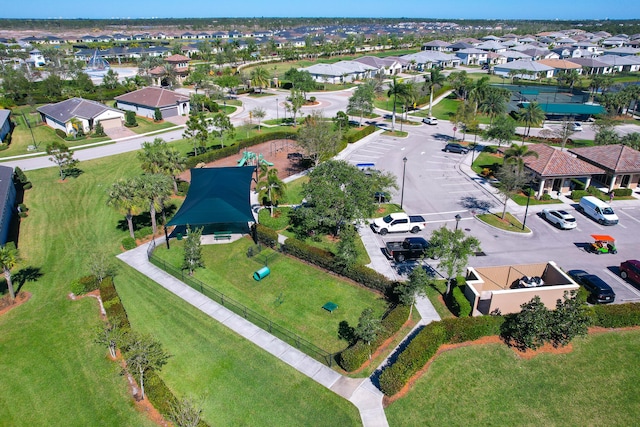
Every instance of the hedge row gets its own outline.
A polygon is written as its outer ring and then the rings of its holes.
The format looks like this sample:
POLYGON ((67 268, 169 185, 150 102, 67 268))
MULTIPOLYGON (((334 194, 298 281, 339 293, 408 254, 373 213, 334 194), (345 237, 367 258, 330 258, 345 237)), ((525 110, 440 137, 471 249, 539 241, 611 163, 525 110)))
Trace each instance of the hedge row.
POLYGON ((458 285, 459 286, 454 286, 451 293, 445 296, 445 302, 450 311, 457 317, 468 317, 471 313, 471 305, 469 301, 465 296, 462 289, 462 286, 458 285))
POLYGON ((192 168, 201 163, 208 163, 237 154, 241 149, 256 145, 273 140, 284 139, 296 139, 297 135, 297 131, 279 131, 276 132, 260 134, 247 139, 239 140, 236 144, 218 149, 206 152, 200 155, 194 156, 187 159, 186 166, 188 168, 192 168))
POLYGON ((592 308, 592 325, 608 328, 615 328, 635 326, 640 325, 640 303, 627 303, 623 304, 597 305, 592 308))
POLYGON ((343 139, 345 139, 347 143, 353 143, 371 134, 376 131, 376 127, 372 125, 369 125, 364 128, 354 133, 350 134, 343 139))
POLYGON ((613 190, 615 196, 618 197, 627 197, 632 195, 633 191, 631 188, 617 188, 613 190))
POLYGON ((433 322, 424 327, 399 355, 395 363, 383 371, 380 377, 380 386, 382 391, 389 396, 396 394, 407 382, 419 370, 434 356, 441 345, 447 343, 455 343, 473 340, 486 336, 498 335, 503 321, 502 316, 481 316, 483 317, 450 318, 437 322, 433 322))
MULTIPOLYGON (((175 396, 153 369, 149 369, 144 373, 145 389, 145 395, 157 410, 166 417, 171 413, 172 406, 177 400, 175 396)), ((111 324, 116 325, 125 330, 130 330, 131 326, 128 320, 125 308, 122 304, 114 285, 112 277, 106 277, 102 282, 100 286, 100 294, 108 319, 111 324)), ((208 424, 201 420, 198 425, 200 427, 208 427, 208 424)))
POLYGON ((335 264, 335 256, 330 252, 307 244, 295 238, 288 238, 281 247, 282 251, 296 257, 344 276, 371 289, 379 291, 387 294, 392 288, 394 283, 383 275, 363 265, 354 265, 345 269, 335 264))
POLYGON ((260 224, 255 224, 255 236, 257 241, 271 248, 275 248, 278 242, 278 233, 270 228, 264 226, 260 224))
POLYGON ((398 305, 387 313, 381 322, 381 330, 374 341, 369 346, 362 341, 358 341, 353 345, 341 352, 338 357, 338 362, 342 368, 349 372, 355 371, 366 362, 372 349, 376 349, 385 341, 399 331, 402 326, 407 320, 409 316, 410 307, 405 305, 398 305))
MULTIPOLYGON (((479 316, 481 317, 451 318, 429 324, 418 334, 398 357, 395 363, 383 371, 380 378, 380 385, 383 392, 389 396, 396 394, 417 371, 421 369, 436 352, 440 345, 448 343, 458 343, 475 340, 485 336, 499 335, 504 318, 500 316, 479 316)), ((640 303, 627 303, 625 304, 597 305, 590 308, 591 325, 609 328, 640 326, 640 303)))

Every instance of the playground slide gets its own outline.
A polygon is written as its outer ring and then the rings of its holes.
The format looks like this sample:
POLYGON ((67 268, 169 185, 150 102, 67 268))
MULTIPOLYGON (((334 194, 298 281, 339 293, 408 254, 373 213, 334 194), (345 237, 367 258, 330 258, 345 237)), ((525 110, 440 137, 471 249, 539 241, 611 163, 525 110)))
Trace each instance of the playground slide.
POLYGON ((247 159, 245 157, 241 158, 238 162, 238 167, 241 167, 245 165, 247 159))

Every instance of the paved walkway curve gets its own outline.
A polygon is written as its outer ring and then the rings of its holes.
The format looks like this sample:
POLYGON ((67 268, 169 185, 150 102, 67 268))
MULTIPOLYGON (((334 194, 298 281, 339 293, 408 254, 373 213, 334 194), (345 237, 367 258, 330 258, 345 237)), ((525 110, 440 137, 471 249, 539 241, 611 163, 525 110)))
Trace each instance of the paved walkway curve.
MULTIPOLYGON (((202 294, 150 263, 147 257, 148 243, 119 255, 118 258, 182 299, 248 340, 252 342, 310 378, 353 403, 359 410, 362 422, 364 427, 389 427, 382 403, 383 394, 373 384, 369 378, 361 379, 354 379, 343 376, 283 341, 277 338, 202 294)), ((165 238, 158 238, 155 243, 163 244, 165 238)))

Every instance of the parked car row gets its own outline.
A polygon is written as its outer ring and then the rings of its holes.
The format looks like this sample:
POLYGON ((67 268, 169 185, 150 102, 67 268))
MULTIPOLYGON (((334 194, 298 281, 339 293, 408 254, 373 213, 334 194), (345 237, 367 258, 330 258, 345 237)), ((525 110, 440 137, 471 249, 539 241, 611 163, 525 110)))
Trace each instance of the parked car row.
MULTIPOLYGON (((570 270, 568 273, 576 282, 589 292, 588 301, 593 304, 604 303, 614 303, 616 295, 611 286, 598 276, 587 272, 583 270, 570 270)), ((628 260, 620 263, 620 277, 640 286, 640 260, 628 260)))

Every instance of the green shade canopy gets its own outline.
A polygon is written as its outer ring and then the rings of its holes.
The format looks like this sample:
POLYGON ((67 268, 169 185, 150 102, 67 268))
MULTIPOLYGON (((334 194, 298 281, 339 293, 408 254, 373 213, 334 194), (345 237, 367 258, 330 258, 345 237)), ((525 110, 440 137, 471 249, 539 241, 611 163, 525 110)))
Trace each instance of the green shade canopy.
POLYGON ((166 226, 182 225, 199 226, 221 223, 245 223, 255 221, 251 208, 250 197, 250 188, 253 174, 255 171, 255 167, 224 167, 220 168, 201 168, 191 169, 191 182, 186 199, 178 211, 166 226))

